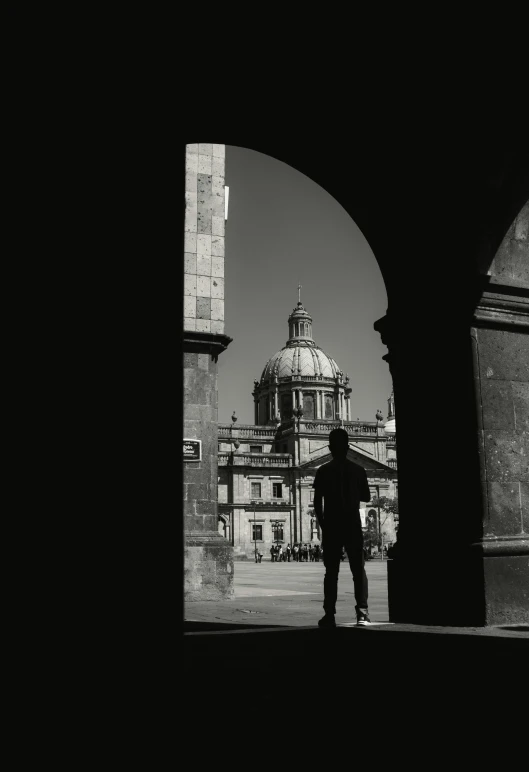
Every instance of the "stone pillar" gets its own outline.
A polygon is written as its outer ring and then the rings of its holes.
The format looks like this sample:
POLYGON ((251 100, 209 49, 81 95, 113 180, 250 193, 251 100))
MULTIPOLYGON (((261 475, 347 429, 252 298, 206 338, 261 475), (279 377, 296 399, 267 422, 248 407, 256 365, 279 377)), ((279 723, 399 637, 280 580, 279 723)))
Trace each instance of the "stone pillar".
MULTIPOLYGON (((412 430, 416 417, 410 396, 406 392, 406 372, 411 370, 416 353, 412 345, 413 321, 401 312, 392 317, 391 313, 374 324, 390 352, 383 358, 389 363, 402 433, 399 442, 399 528, 395 551, 388 562, 388 597, 391 622, 463 626, 529 623, 529 470, 528 466, 529 376, 529 259, 528 231, 529 209, 527 204, 510 228, 486 275, 473 275, 480 294, 472 305, 473 319, 454 304, 459 317, 447 330, 441 321, 429 319, 433 353, 438 349, 448 362, 448 347, 455 350, 458 364, 467 356, 468 369, 461 368, 450 384, 461 395, 461 403, 477 410, 477 419, 470 413, 453 421, 459 433, 456 456, 447 469, 466 483, 458 486, 457 524, 450 529, 449 538, 439 539, 434 529, 444 514, 444 500, 432 500, 430 518, 425 521, 423 509, 415 503, 412 430), (417 552, 425 542, 431 546, 420 583, 417 579, 417 552), (478 437, 473 441, 469 428, 475 423, 478 437)), ((449 459, 453 441, 450 432, 438 436, 434 456, 442 468, 443 456, 449 459)), ((448 426, 449 417, 441 401, 438 411, 448 426)))
POLYGON ((186 146, 186 203, 184 271, 184 438, 201 440, 202 460, 184 462, 184 600, 215 600, 233 597, 233 550, 228 541, 218 533, 218 462, 217 363, 219 355, 232 340, 224 334, 224 235, 225 213, 224 172, 225 146, 204 143, 186 146))
POLYGON ((483 560, 485 603, 485 624, 529 623, 529 311, 529 297, 520 294, 519 287, 529 288, 529 202, 513 223, 492 263, 486 286, 476 310, 472 332, 476 397, 478 412, 478 443, 484 508, 483 517, 483 537, 473 545, 483 560))

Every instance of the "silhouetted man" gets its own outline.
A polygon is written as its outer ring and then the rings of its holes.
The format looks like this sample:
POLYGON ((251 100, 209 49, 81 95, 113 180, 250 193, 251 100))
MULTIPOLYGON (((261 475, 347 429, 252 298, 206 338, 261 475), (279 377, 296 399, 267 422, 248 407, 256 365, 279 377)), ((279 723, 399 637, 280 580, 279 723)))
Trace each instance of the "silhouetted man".
POLYGON ((323 536, 323 560, 326 570, 324 580, 324 605, 325 615, 318 623, 320 627, 335 627, 335 621, 338 580, 342 550, 345 547, 353 577, 356 605, 357 624, 362 625, 370 624, 368 613, 368 583, 364 565, 363 535, 359 510, 360 501, 368 502, 371 498, 365 469, 347 459, 348 443, 348 435, 344 429, 334 429, 329 436, 329 447, 334 460, 319 468, 316 474, 313 486, 315 490, 314 508, 323 536))

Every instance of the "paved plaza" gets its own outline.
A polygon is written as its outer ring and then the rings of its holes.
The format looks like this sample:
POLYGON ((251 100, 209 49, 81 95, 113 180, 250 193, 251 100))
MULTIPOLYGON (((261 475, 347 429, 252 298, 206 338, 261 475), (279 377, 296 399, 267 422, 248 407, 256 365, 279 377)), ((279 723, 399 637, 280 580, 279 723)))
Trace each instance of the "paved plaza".
MULTIPOLYGON (((253 561, 234 562, 234 599, 216 602, 208 601, 189 602, 185 604, 185 623, 205 623, 235 625, 290 626, 300 627, 316 625, 323 614, 323 581, 325 568, 322 562, 306 563, 287 562, 273 563, 268 561, 257 564, 253 561)), ((387 562, 379 560, 366 561, 366 569, 369 585, 369 610, 371 622, 380 624, 389 623, 387 592, 387 562)), ((337 624, 356 624, 354 589, 352 577, 348 562, 343 560, 340 567, 336 620, 337 624)))

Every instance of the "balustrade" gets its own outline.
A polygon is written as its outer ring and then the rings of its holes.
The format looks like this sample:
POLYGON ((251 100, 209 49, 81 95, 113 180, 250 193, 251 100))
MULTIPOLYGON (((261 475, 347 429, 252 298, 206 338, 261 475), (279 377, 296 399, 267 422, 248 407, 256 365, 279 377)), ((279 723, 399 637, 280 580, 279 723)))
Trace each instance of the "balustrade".
POLYGON ((240 454, 227 451, 219 451, 218 456, 218 466, 228 466, 230 463, 230 456, 233 456, 233 466, 278 467, 287 468, 292 466, 292 457, 288 454, 265 453, 261 454, 244 453, 240 454))

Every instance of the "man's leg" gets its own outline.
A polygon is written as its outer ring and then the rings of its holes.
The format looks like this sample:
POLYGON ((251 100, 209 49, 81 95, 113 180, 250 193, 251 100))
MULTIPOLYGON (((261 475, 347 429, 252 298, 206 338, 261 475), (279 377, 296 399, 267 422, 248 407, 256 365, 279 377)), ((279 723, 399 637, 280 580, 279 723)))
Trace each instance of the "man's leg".
POLYGON ((365 569, 365 557, 363 549, 363 540, 355 539, 350 539, 346 545, 346 550, 353 578, 356 604, 356 612, 368 613, 368 584, 367 575, 365 569))
POLYGON ((324 583, 324 609, 326 614, 332 615, 336 615, 336 603, 337 597, 338 579, 340 564, 341 544, 329 542, 325 544, 324 559, 325 570, 324 583))

